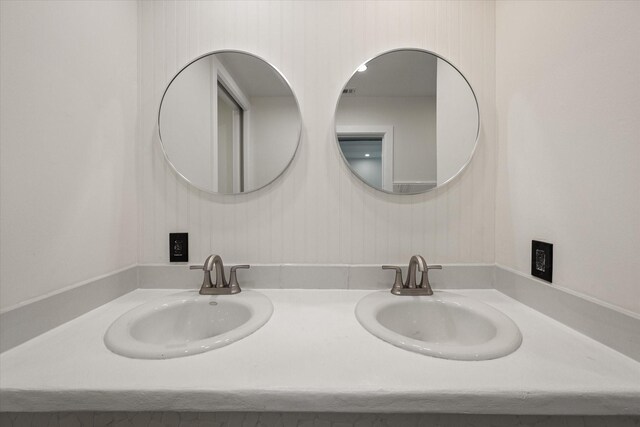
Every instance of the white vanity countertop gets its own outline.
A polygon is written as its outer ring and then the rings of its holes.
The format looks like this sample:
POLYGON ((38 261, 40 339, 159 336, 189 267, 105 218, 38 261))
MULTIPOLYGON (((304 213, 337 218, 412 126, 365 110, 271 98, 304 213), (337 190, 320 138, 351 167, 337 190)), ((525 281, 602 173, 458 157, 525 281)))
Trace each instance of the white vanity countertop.
POLYGON ((103 343, 104 332, 116 318, 135 306, 179 290, 136 290, 0 355, 0 411, 41 411, 84 410, 135 411, 148 410, 241 411, 419 412, 498 414, 640 414, 640 363, 586 337, 494 290, 464 290, 448 291, 476 298, 504 312, 517 323, 523 334, 523 344, 515 353, 499 359, 473 362, 438 359, 399 349, 371 335, 361 327, 354 315, 354 308, 359 299, 372 291, 340 290, 260 290, 273 301, 274 313, 269 322, 253 334, 231 345, 193 356, 164 360, 141 360, 129 359, 110 352, 103 343))

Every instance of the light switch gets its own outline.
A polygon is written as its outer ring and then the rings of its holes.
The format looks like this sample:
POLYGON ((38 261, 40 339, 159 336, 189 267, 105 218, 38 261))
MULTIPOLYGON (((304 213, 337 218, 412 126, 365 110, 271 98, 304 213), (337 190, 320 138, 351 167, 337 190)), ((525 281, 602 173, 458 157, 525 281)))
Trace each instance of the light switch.
POLYGON ((170 247, 170 262, 189 262, 188 251, 188 233, 170 233, 169 243, 170 247))
POLYGON ((553 260, 553 244, 539 241, 532 240, 531 269, 531 273, 532 275, 550 283, 552 282, 553 260))

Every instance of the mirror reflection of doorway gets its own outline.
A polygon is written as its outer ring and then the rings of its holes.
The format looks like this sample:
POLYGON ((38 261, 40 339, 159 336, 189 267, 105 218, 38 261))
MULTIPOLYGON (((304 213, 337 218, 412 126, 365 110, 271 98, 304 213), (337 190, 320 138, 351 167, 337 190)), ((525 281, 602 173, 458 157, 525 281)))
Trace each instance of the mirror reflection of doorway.
POLYGON ((394 164, 394 131, 393 126, 366 126, 357 125, 353 126, 337 126, 337 140, 342 153, 351 170, 369 185, 379 185, 376 187, 388 192, 393 192, 394 164))
POLYGON ((382 137, 351 137, 343 136, 338 139, 343 154, 353 170, 365 181, 370 185, 377 188, 383 188, 382 147, 382 137))
POLYGON ((217 105, 218 145, 217 160, 218 186, 217 191, 225 193, 244 192, 243 167, 244 162, 243 155, 243 109, 239 103, 223 85, 218 81, 217 87, 218 99, 217 105), (240 155, 234 155, 235 152, 240 155))

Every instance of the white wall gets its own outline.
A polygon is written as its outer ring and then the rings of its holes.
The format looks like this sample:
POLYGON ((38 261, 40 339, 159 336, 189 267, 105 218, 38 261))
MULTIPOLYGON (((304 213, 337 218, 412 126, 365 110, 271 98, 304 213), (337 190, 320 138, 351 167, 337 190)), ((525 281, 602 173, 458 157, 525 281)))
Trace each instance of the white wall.
POLYGON ((407 262, 412 253, 421 253, 431 262, 493 262, 495 162, 494 155, 494 69, 494 2, 401 2, 189 2, 171 1, 140 3, 140 105, 140 263, 167 263, 167 233, 181 229, 190 233, 190 259, 196 263, 211 253, 219 253, 230 262, 265 263, 376 263, 407 262), (407 46, 419 47, 439 52, 454 62, 470 79, 485 109, 483 133, 476 158, 460 178, 442 190, 414 196, 387 195, 370 189, 350 172, 341 159, 334 137, 333 112, 342 87, 358 64, 388 49, 407 46), (273 184, 259 192, 236 196, 207 196, 189 187, 170 170, 157 147, 157 132, 154 125, 159 99, 169 78, 186 63, 204 52, 225 48, 244 49, 267 59, 287 77, 300 101, 304 127, 300 151, 289 170, 273 184))
POLYGON ((469 160, 475 144, 478 127, 478 111, 472 91, 460 73, 443 60, 438 59, 437 86, 437 135, 437 182, 439 186, 456 174, 469 160))
POLYGON ((496 224, 496 259, 498 263, 528 274, 530 270, 530 247, 532 238, 554 243, 554 284, 562 285, 640 314, 640 120, 638 114, 640 110, 640 2, 497 2, 496 33, 496 68, 499 145, 496 224))
POLYGON ((2 201, 0 209, 0 308, 5 309, 27 300, 136 263, 137 245, 136 214, 135 136, 137 100, 137 8, 135 2, 95 2, 1 1, 0 6, 0 188, 2 201))
POLYGON ((405 262, 412 253, 423 253, 430 262, 492 262, 496 262, 528 274, 531 238, 555 242, 555 282, 639 313, 640 246, 640 123, 639 3, 635 2, 498 2, 495 16, 493 2, 140 2, 0 2, 0 192, 0 305, 2 309, 135 263, 137 245, 140 263, 167 262, 167 233, 179 230, 190 231, 192 262, 216 251, 229 260, 248 262, 369 263, 405 262), (469 169, 444 189, 417 196, 394 196, 372 191, 350 173, 338 154, 333 135, 333 111, 341 88, 356 65, 382 51, 402 46, 422 47, 447 56, 468 76, 479 98, 483 124, 479 150, 469 169), (299 155, 286 175, 265 190, 242 196, 208 196, 188 186, 171 171, 158 148, 156 121, 157 107, 167 81, 187 62, 204 52, 224 48, 243 49, 267 58, 288 77, 300 100, 305 128, 299 155), (136 116, 136 62, 139 67, 138 235, 136 231, 135 138, 136 116), (496 92, 500 144, 496 196, 495 191, 495 117, 492 106, 496 92))
POLYGON ((336 126, 393 126, 394 153, 393 158, 393 181, 420 181, 435 182, 437 177, 436 158, 436 97, 405 97, 343 96, 340 101, 336 117, 336 126))

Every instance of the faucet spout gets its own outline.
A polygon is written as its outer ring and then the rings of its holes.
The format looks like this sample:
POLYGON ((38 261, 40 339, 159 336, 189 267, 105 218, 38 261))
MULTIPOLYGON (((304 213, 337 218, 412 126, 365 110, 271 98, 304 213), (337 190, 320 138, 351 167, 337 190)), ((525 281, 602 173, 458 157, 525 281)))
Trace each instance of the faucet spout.
POLYGON ((408 273, 407 278, 405 283, 405 287, 413 289, 416 288, 416 270, 423 273, 427 271, 427 264, 424 258, 420 255, 413 255, 410 260, 408 269, 408 273))
POLYGON ((215 265, 214 262, 216 256, 217 258, 217 255, 209 255, 205 260, 204 264, 203 265, 203 270, 206 271, 212 271, 215 265))
POLYGON ((221 288, 226 287, 229 285, 226 281, 224 270, 224 265, 222 259, 219 255, 211 255, 206 258, 204 265, 205 272, 212 272, 215 268, 215 283, 212 283, 213 287, 221 288))

